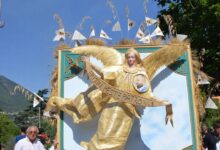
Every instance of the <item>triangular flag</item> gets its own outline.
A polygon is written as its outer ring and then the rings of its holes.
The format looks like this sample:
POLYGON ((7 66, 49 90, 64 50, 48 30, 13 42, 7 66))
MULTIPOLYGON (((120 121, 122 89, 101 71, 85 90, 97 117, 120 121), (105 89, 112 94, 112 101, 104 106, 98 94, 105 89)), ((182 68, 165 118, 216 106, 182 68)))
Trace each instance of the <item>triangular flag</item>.
POLYGON ((145 35, 144 35, 143 31, 139 28, 136 34, 136 38, 140 38, 140 39, 144 38, 145 35))
POLYGON ((209 84, 211 83, 207 80, 203 78, 202 77, 199 73, 198 76, 197 85, 202 85, 209 84))
POLYGON ((139 40, 140 42, 148 44, 150 43, 151 39, 150 35, 148 35, 144 37, 139 40))
POLYGON ((214 109, 218 109, 218 108, 211 98, 209 97, 205 105, 205 108, 214 109))
POLYGON ((35 93, 32 94, 34 94, 33 107, 35 107, 42 101, 44 101, 44 99, 35 93))
POLYGON ((43 116, 50 117, 51 117, 50 112, 48 111, 44 111, 43 114, 43 116))
POLYGON ((86 37, 83 35, 77 30, 76 29, 72 37, 72 40, 86 40, 86 37))
POLYGON ((147 25, 148 26, 152 25, 158 22, 157 21, 157 20, 147 17, 145 17, 145 22, 147 25))
POLYGON ((43 112, 43 116, 54 118, 57 118, 57 116, 56 112, 44 111, 43 112))
POLYGON ((132 29, 135 25, 135 22, 129 19, 128 20, 128 31, 132 29))
POLYGON ((177 40, 182 41, 183 41, 189 36, 182 34, 177 34, 176 36, 177 40))
POLYGON ((105 33, 103 29, 102 29, 100 33, 100 37, 103 38, 110 40, 112 40, 112 38, 111 38, 105 33))
POLYGON ((164 36, 164 35, 160 28, 158 26, 153 32, 151 35, 151 37, 158 36, 164 36))
POLYGON ((95 29, 93 28, 91 32, 89 37, 92 38, 90 37, 95 37, 95 29))
POLYGON ((33 102, 33 107, 36 107, 40 102, 40 100, 39 102, 35 96, 33 102))
POLYGON ((54 41, 66 40, 65 39, 65 33, 64 28, 62 28, 57 30, 56 31, 56 35, 53 40, 54 41))
POLYGON ((117 21, 112 28, 112 31, 121 31, 121 27, 119 21, 117 21))

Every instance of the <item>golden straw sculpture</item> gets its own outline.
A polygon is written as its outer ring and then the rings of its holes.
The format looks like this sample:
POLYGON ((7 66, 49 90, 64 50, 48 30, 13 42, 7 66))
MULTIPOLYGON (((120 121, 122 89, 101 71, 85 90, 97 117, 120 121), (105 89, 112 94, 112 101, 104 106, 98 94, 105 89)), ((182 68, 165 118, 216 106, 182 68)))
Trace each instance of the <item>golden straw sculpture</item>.
POLYGON ((84 141, 80 143, 85 149, 92 150, 123 150, 133 124, 134 117, 140 117, 140 116, 135 106, 140 105, 147 107, 166 106, 166 122, 170 121, 172 125, 172 104, 165 100, 161 100, 153 95, 150 83, 156 71, 162 66, 171 64, 187 50, 187 43, 179 42, 175 41, 155 52, 143 59, 140 58, 140 54, 133 48, 130 48, 124 56, 113 48, 102 46, 92 45, 82 46, 70 49, 72 53, 83 55, 81 58, 85 65, 85 69, 90 80, 91 80, 92 84, 86 91, 81 93, 73 99, 67 99, 56 96, 52 96, 47 103, 46 111, 55 110, 60 110, 72 117, 74 123, 78 123, 85 122, 90 120, 99 113, 101 113, 98 123, 97 131, 88 142, 84 141), (90 62, 87 56, 92 56, 103 62, 104 68, 98 69, 92 64, 90 62))

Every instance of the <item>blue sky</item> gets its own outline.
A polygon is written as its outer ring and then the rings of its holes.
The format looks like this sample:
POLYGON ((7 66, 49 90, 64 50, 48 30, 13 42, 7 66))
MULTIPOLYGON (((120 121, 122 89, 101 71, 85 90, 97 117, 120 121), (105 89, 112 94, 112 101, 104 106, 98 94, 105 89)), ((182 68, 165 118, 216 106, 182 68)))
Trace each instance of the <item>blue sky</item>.
MULTIPOLYGON (((90 16, 92 19, 86 21, 81 31, 87 38, 90 32, 89 29, 92 24, 95 28, 97 36, 98 35, 102 27, 113 40, 113 44, 123 37, 127 38, 127 24, 125 10, 126 5, 128 5, 130 12, 130 18, 136 22, 136 25, 129 34, 130 39, 134 37, 140 23, 144 20, 144 15, 143 0, 121 0, 119 1, 113 0, 116 9, 117 9, 122 29, 122 35, 118 32, 111 32, 111 25, 106 25, 103 23, 107 20, 111 20, 113 24, 116 20, 113 19, 111 10, 107 5, 106 0, 49 0, 2 0, 2 7, 0 19, 5 22, 4 28, 0 28, 0 74, 14 81, 35 93, 38 89, 50 88, 50 83, 49 83, 52 70, 56 66, 56 62, 53 57, 54 49, 59 43, 52 41, 55 35, 55 31, 58 29, 58 25, 52 16, 56 13, 61 16, 66 31, 73 33, 75 29, 78 28, 81 21, 84 16, 90 16)), ((159 9, 153 0, 148 0, 147 8, 148 8, 147 16, 149 17, 156 18, 159 9)))

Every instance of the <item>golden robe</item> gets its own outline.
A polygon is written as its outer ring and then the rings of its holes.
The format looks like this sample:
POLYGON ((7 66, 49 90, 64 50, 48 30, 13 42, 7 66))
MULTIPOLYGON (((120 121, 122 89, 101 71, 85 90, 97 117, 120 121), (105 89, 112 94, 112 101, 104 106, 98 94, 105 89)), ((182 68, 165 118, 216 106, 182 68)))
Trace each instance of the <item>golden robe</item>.
MULTIPOLYGON (((97 130, 89 142, 81 142, 80 145, 89 150, 122 150, 125 145, 131 129, 133 124, 133 120, 134 116, 139 117, 139 115, 134 105, 127 103, 122 103, 104 94, 98 89, 92 86, 85 92, 81 93, 73 100, 65 100, 61 99, 56 101, 57 105, 59 109, 70 115, 75 123, 85 122, 93 118, 97 113, 101 112, 100 118, 98 124, 97 130)), ((104 68, 102 72, 104 80, 113 86, 117 88, 131 93, 135 95, 151 94, 151 90, 149 85, 149 81, 146 74, 145 69, 141 67, 136 67, 131 69, 127 66, 114 66, 112 67, 104 68), (147 78, 145 83, 148 84, 148 88, 146 92, 140 92, 135 88, 134 81, 135 76, 140 74, 147 78)))
MULTIPOLYGON (((89 143, 84 142, 80 144, 88 150, 122 150, 125 145, 131 129, 133 124, 133 117, 135 116, 139 117, 139 116, 134 105, 127 103, 121 103, 114 99, 110 98, 103 108, 98 124, 97 130, 89 143)), ((134 87, 133 83, 135 75, 141 74, 147 77, 144 68, 137 67, 130 69, 126 66, 114 67, 104 70, 103 73, 104 79, 110 83, 117 88, 137 95, 140 94, 134 87)))

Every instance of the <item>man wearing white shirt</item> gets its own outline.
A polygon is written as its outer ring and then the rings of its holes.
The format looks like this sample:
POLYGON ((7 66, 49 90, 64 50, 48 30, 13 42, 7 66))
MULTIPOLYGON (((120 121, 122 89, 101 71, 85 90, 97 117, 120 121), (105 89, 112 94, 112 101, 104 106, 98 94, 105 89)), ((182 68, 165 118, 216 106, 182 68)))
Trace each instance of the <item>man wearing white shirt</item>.
POLYGON ((14 150, 45 150, 44 146, 43 145, 37 137, 39 131, 37 127, 35 126, 31 126, 29 127, 28 128, 26 132, 27 136, 27 137, 17 142, 14 148, 14 150))
POLYGON ((217 144, 216 142, 216 150, 220 150, 220 140, 217 144))

